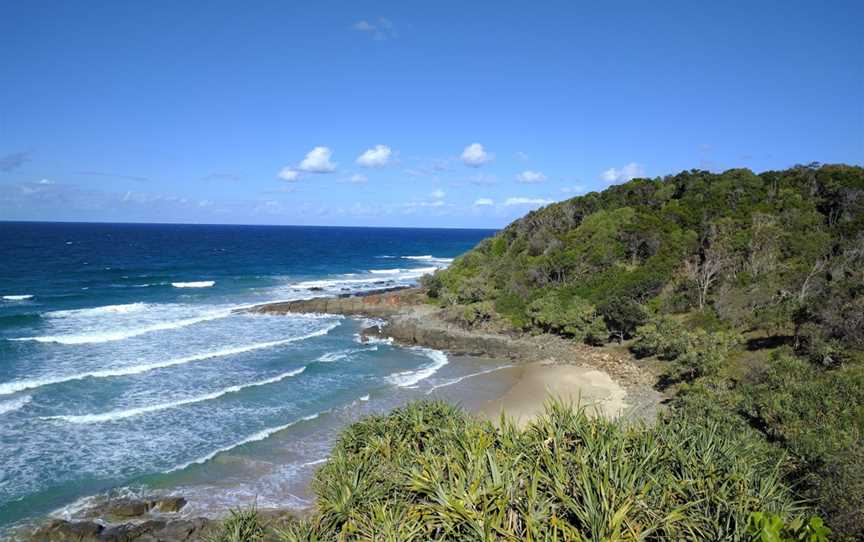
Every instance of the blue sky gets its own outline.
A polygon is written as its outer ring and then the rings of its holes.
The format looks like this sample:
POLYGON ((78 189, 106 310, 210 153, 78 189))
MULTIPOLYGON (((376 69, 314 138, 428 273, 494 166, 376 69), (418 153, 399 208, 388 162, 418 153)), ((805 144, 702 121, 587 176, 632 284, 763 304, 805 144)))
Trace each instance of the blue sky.
POLYGON ((719 170, 740 166, 760 171, 816 161, 864 164, 864 2, 328 2, 47 2, 33 1, 0 4, 0 219, 397 226, 499 227, 545 202, 563 199, 638 176, 660 176, 692 168, 719 170))

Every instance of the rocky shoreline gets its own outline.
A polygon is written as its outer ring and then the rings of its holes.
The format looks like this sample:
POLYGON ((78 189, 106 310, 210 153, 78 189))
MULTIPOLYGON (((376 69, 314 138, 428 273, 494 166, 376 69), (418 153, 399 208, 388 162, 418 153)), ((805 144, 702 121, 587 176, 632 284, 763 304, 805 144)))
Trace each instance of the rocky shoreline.
MULTIPOLYGON (((613 348, 597 348, 579 344, 551 335, 531 336, 495 331, 467 330, 446 321, 440 309, 428 303, 424 293, 418 288, 396 288, 371 293, 263 304, 243 310, 253 313, 275 315, 298 313, 321 313, 381 319, 387 324, 371 326, 362 331, 361 339, 391 339, 399 345, 433 348, 453 354, 511 360, 516 364, 572 365, 605 373, 625 390, 627 407, 620 417, 649 423, 656 417, 662 397, 653 388, 654 376, 633 363, 630 356, 613 348)), ((181 497, 110 500, 92 508, 74 519, 51 519, 19 537, 26 542, 191 542, 203 539, 217 521, 211 519, 183 517, 182 510, 187 502, 181 497)), ((273 511, 265 513, 274 520, 291 517, 290 511, 273 511)))
POLYGON ((552 335, 527 335, 498 331, 468 330, 445 320, 440 308, 428 303, 424 293, 418 288, 403 288, 390 291, 331 298, 318 298, 260 305, 245 310, 257 314, 323 313, 384 319, 387 325, 370 327, 362 331, 362 337, 389 338, 401 345, 426 347, 445 351, 451 354, 506 359, 520 364, 541 363, 585 366, 605 372, 627 390, 631 406, 629 415, 649 421, 654 418, 661 397, 653 388, 655 376, 633 363, 633 357, 619 349, 608 347, 599 348, 581 344, 552 335))

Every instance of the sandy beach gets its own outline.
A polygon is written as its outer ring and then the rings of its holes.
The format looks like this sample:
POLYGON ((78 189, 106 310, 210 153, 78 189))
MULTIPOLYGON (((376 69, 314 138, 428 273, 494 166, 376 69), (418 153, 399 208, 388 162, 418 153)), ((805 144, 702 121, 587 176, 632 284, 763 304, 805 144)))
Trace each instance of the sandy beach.
POLYGON ((554 365, 547 363, 533 363, 508 369, 517 379, 516 383, 500 397, 488 402, 478 410, 479 415, 494 422, 499 419, 502 413, 521 427, 526 425, 543 413, 547 402, 554 398, 569 404, 585 407, 589 415, 598 415, 611 419, 618 418, 628 407, 626 400, 627 392, 606 373, 589 367, 570 365, 554 365))

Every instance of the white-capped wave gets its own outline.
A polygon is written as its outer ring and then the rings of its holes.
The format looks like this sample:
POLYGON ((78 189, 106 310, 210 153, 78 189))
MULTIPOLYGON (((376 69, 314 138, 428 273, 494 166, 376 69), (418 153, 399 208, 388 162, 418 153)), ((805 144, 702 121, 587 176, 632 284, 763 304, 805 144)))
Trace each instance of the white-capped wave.
POLYGON ((35 296, 28 294, 23 294, 21 295, 6 295, 2 296, 2 299, 8 301, 22 301, 31 299, 35 296))
POLYGON ((370 399, 370 395, 367 394, 360 397, 359 400, 363 402, 368 402, 370 399))
POLYGON ((369 273, 376 274, 390 275, 394 274, 398 274, 403 272, 406 270, 399 268, 394 269, 373 269, 369 270, 369 273))
POLYGON ((32 398, 30 395, 14 399, 8 401, 0 402, 0 415, 15 411, 21 408, 27 404, 31 402, 32 398))
POLYGON ((44 343, 55 343, 69 345, 76 345, 92 343, 101 343, 122 340, 153 332, 170 330, 230 316, 234 310, 225 309, 211 312, 199 316, 178 320, 158 323, 136 328, 111 331, 101 331, 89 333, 60 335, 52 335, 32 337, 24 337, 8 339, 14 341, 34 341, 44 343))
POLYGON ((420 347, 412 347, 411 350, 419 351, 433 361, 417 370, 394 373, 385 378, 387 381, 399 387, 411 387, 415 386, 421 381, 435 374, 439 369, 448 364, 449 360, 445 353, 441 351, 420 347))
POLYGON ((416 260, 432 260, 434 256, 430 255, 420 255, 416 256, 403 256, 401 257, 405 259, 416 260))
POLYGON ((44 417, 41 419, 50 420, 60 420, 71 423, 86 424, 114 421, 149 413, 217 399, 228 394, 236 393, 248 388, 262 386, 277 383, 287 378, 302 374, 306 366, 266 379, 246 384, 235 385, 207 394, 166 403, 151 405, 129 409, 112 411, 100 414, 76 415, 64 415, 44 417))
POLYGON ((214 286, 215 281, 202 281, 180 282, 172 282, 171 285, 176 288, 205 288, 214 286))
POLYGON ((505 365, 490 369, 469 374, 443 382, 430 388, 426 393, 428 395, 438 389, 459 383, 460 382, 470 378, 498 371, 504 369, 513 367, 513 365, 505 365))
POLYGON ((66 318, 79 316, 90 317, 102 315, 119 314, 127 314, 141 312, 154 307, 153 306, 142 302, 135 302, 137 303, 111 305, 81 309, 50 311, 43 316, 50 318, 66 318))
POLYGON ((322 413, 327 411, 322 411, 293 421, 286 424, 262 430, 233 444, 219 448, 208 454, 192 461, 174 467, 166 471, 168 473, 182 470, 194 464, 203 464, 212 459, 221 453, 226 452, 243 445, 263 440, 267 438, 273 434, 286 429, 304 421, 309 421, 315 419, 322 413))
POLYGON ((106 378, 139 374, 158 369, 220 357, 235 355, 261 349, 270 348, 325 335, 338 326, 340 322, 336 322, 322 329, 304 335, 276 341, 264 342, 212 351, 185 357, 150 363, 85 372, 76 374, 38 379, 13 381, 0 384, 0 395, 6 395, 25 390, 38 388, 44 386, 89 378, 106 378))
POLYGON ((379 337, 371 335, 365 337, 358 333, 354 333, 354 341, 359 344, 378 345, 376 344, 392 345, 394 341, 392 337, 379 337))
POLYGON ((355 354, 369 351, 369 352, 378 350, 376 345, 369 348, 355 348, 336 351, 323 354, 316 359, 317 362, 329 363, 338 361, 349 358, 355 354))

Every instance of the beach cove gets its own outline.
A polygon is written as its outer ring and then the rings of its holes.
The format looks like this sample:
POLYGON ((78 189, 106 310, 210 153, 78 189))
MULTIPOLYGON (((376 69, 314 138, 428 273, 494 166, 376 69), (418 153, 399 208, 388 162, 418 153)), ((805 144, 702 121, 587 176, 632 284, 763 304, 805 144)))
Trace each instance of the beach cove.
MULTIPOLYGON (((364 325, 357 335, 358 344, 442 353, 437 362, 462 367, 461 375, 444 380, 424 390, 421 399, 439 399, 460 405, 479 418, 497 423, 502 414, 523 427, 543 411, 546 402, 554 398, 586 407, 589 414, 614 419, 621 417, 648 422, 656 416, 661 396, 651 388, 652 377, 637 367, 625 353, 584 346, 552 336, 520 336, 465 330, 446 322, 418 288, 396 288, 391 291, 362 293, 259 305, 238 310, 275 317, 297 314, 340 315, 364 325)), ((276 522, 314 510, 314 497, 308 487, 315 469, 326 461, 326 449, 320 459, 306 462, 290 483, 276 490, 289 493, 294 500, 292 506, 267 506, 273 496, 266 494, 267 474, 248 472, 230 477, 217 484, 189 484, 195 477, 168 492, 176 509, 166 513, 158 495, 158 485, 151 484, 150 493, 103 496, 79 503, 76 508, 42 526, 33 539, 62 540, 85 533, 85 540, 147 539, 148 535, 163 540, 195 540, 245 492, 246 503, 276 522), (208 494, 223 492, 230 488, 234 501, 216 503, 208 494)), ((334 440, 342 427, 367 415, 385 414, 388 409, 374 408, 368 396, 349 404, 351 408, 316 418, 317 426, 302 428, 302 422, 265 435, 272 463, 296 455, 296 445, 309 432, 328 432, 334 440)), ((232 465, 247 463, 243 455, 225 451, 209 459, 230 471, 232 465)), ((413 380, 423 376, 409 371, 400 376, 413 380)), ((423 374, 430 374, 439 368, 432 363, 423 374)))

